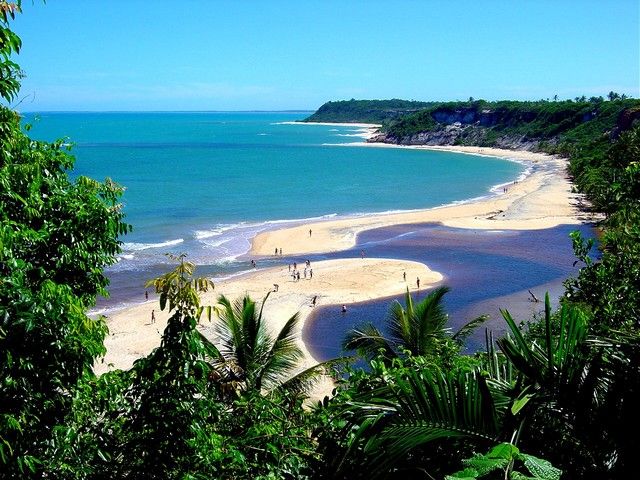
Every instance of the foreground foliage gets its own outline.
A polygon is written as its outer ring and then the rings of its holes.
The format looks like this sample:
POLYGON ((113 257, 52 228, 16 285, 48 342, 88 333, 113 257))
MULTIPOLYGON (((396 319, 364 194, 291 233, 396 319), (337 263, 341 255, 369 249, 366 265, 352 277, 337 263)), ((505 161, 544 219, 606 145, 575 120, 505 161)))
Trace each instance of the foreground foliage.
MULTIPOLYGON (((67 416, 71 413, 74 399, 83 382, 91 378, 94 359, 104 353, 103 341, 107 331, 103 318, 90 319, 85 311, 93 305, 97 294, 104 294, 108 281, 103 272, 104 267, 113 263, 120 248, 118 237, 128 231, 118 201, 122 189, 109 180, 101 183, 81 176, 73 181, 67 175, 74 161, 61 142, 50 143, 33 141, 22 132, 19 117, 7 107, 0 108, 0 476, 11 478, 26 476, 39 470, 48 460, 49 452, 62 447, 67 416)), ((19 87, 20 70, 8 58, 20 49, 20 40, 8 29, 8 21, 19 6, 0 2, 0 95, 7 101, 14 99, 19 87)))

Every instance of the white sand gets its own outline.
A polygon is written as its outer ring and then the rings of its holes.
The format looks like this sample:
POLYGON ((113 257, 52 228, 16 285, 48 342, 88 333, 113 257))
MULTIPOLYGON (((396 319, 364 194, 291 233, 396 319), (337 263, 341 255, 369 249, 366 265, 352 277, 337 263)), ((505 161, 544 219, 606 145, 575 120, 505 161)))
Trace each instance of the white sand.
MULTIPOLYGON (((301 281, 293 281, 287 266, 256 270, 245 275, 222 281, 215 281, 215 289, 203 297, 203 305, 214 305, 218 296, 223 294, 232 300, 247 295, 260 302, 268 292, 274 290, 274 283, 279 285, 278 291, 271 294, 264 308, 264 316, 267 327, 271 332, 278 332, 291 316, 299 311, 301 328, 313 310, 312 299, 317 296, 317 306, 349 304, 402 293, 409 287, 412 292, 418 290, 414 280, 419 277, 421 281, 421 291, 428 288, 442 279, 441 275, 428 269, 425 265, 415 262, 384 259, 356 258, 358 259, 329 260, 311 263, 314 277, 305 279, 303 273, 304 265, 298 265, 301 275, 301 281), (407 284, 403 279, 403 271, 407 276, 407 284)), ((107 354, 103 361, 97 364, 95 370, 100 373, 112 368, 128 369, 136 359, 146 355, 159 344, 168 316, 167 312, 161 312, 155 302, 150 301, 113 313, 108 319, 110 333, 105 342, 107 354), (151 310, 155 310, 155 323, 151 323, 151 310)), ((316 363, 301 340, 299 344, 305 354, 305 359, 300 368, 307 368, 316 363)), ((212 324, 205 320, 200 324, 203 333, 213 339, 212 324)))

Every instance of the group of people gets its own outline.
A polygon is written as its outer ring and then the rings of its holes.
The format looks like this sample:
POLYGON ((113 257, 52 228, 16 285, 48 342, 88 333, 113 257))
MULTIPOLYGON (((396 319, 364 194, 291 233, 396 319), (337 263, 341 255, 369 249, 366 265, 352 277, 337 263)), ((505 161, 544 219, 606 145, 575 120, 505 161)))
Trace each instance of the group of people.
MULTIPOLYGON (((313 277, 313 269, 305 267, 303 271, 303 275, 304 279, 309 279, 310 281, 313 277)), ((300 281, 301 277, 300 271, 296 269, 294 269, 291 273, 292 276, 294 281, 300 281)))
MULTIPOLYGON (((291 264, 288 265, 289 272, 293 278, 294 281, 298 281, 302 278, 296 261, 293 264, 293 269, 291 264)), ((304 279, 313 279, 313 270, 310 266, 310 260, 305 260, 305 267, 303 273, 304 279)))
POLYGON ((276 247, 274 251, 274 255, 276 256, 280 255, 281 256, 283 255, 282 248, 278 248, 276 247))

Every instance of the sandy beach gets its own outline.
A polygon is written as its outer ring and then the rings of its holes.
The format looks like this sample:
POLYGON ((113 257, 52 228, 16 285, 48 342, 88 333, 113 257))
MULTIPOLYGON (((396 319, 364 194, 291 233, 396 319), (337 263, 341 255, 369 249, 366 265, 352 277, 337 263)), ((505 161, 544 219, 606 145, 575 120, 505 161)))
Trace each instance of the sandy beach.
MULTIPOLYGON (((421 278, 420 290, 424 291, 441 280, 442 275, 417 262, 382 259, 356 258, 357 259, 331 260, 311 263, 305 279, 304 271, 305 265, 297 265, 302 279, 294 281, 287 263, 280 267, 260 269, 258 261, 256 270, 240 277, 219 281, 214 279, 215 287, 213 291, 204 295, 202 299, 204 305, 215 305, 217 297, 222 294, 233 300, 248 294, 254 300, 262 300, 268 292, 272 291, 264 309, 264 317, 271 332, 278 332, 291 316, 299 311, 301 328, 313 309, 313 300, 316 296, 316 306, 336 305, 338 309, 344 304, 347 308, 352 303, 403 293, 408 288, 413 292, 418 290, 414 279, 421 278), (402 274, 406 273, 407 283, 402 274), (278 285, 276 292, 274 283, 278 285)), ((108 317, 109 335, 105 341, 107 353, 104 359, 95 365, 95 372, 101 373, 114 368, 125 369, 130 368, 135 360, 148 354, 160 344, 161 335, 166 325, 168 313, 160 311, 156 301, 150 301, 119 311, 108 317), (152 310, 156 320, 151 324, 152 310)), ((300 339, 299 345, 305 354, 300 371, 316 363, 300 339)), ((201 331, 210 338, 215 338, 212 323, 204 318, 200 326, 201 331)), ((317 386, 317 396, 323 396, 331 390, 331 382, 327 379, 317 386)))
MULTIPOLYGON (((250 254, 259 260, 257 268, 252 272, 226 280, 214 280, 215 290, 204 297, 203 303, 213 305, 220 294, 234 299, 247 294, 260 301, 269 291, 273 291, 264 309, 266 322, 271 331, 278 331, 292 314, 299 312, 301 327, 313 310, 312 300, 315 296, 318 306, 349 304, 403 293, 407 287, 415 291, 415 277, 421 278, 421 289, 427 289, 441 281, 442 275, 419 263, 389 259, 359 258, 314 262, 310 267, 313 271, 313 278, 303 276, 304 265, 297 265, 302 277, 300 281, 294 281, 286 264, 273 268, 260 268, 259 256, 271 256, 275 248, 284 248, 286 256, 345 250, 355 245, 358 232, 391 225, 439 222, 451 227, 481 229, 541 229, 563 224, 577 224, 582 222, 578 195, 572 192, 571 184, 566 174, 566 160, 544 154, 475 147, 402 147, 362 142, 348 145, 365 146, 371 148, 402 148, 444 150, 477 155, 487 155, 527 162, 533 167, 533 173, 521 180, 508 185, 501 191, 484 199, 424 210, 322 221, 262 233, 254 238, 250 254), (409 284, 403 280, 403 272, 413 281, 409 284)), ((159 345, 168 314, 160 311, 156 302, 149 301, 108 315, 108 324, 110 332, 106 341, 107 355, 95 368, 98 373, 115 368, 127 369, 138 359, 159 345), (155 310, 155 323, 151 323, 151 310, 155 310)), ((348 124, 361 128, 363 137, 369 137, 378 126, 367 124, 348 124)), ((305 356, 301 369, 316 363, 300 340, 305 356)), ((208 321, 204 320, 200 326, 204 334, 212 337, 214 331, 208 321)), ((327 380, 315 392, 321 396, 330 391, 331 383, 327 380)))

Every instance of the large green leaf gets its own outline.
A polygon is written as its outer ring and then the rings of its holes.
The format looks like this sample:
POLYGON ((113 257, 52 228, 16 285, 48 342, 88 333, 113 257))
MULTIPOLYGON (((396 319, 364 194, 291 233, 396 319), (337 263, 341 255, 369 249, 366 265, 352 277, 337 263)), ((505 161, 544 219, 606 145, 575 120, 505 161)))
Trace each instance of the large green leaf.
POLYGON ((352 449, 359 442, 362 446, 374 475, 382 475, 412 450, 435 440, 458 438, 467 438, 484 443, 492 443, 499 430, 502 413, 497 411, 490 391, 483 376, 475 372, 455 376, 447 374, 425 371, 410 371, 406 378, 396 378, 396 384, 357 396, 352 404, 350 421, 357 425, 356 434, 352 441, 352 449))

